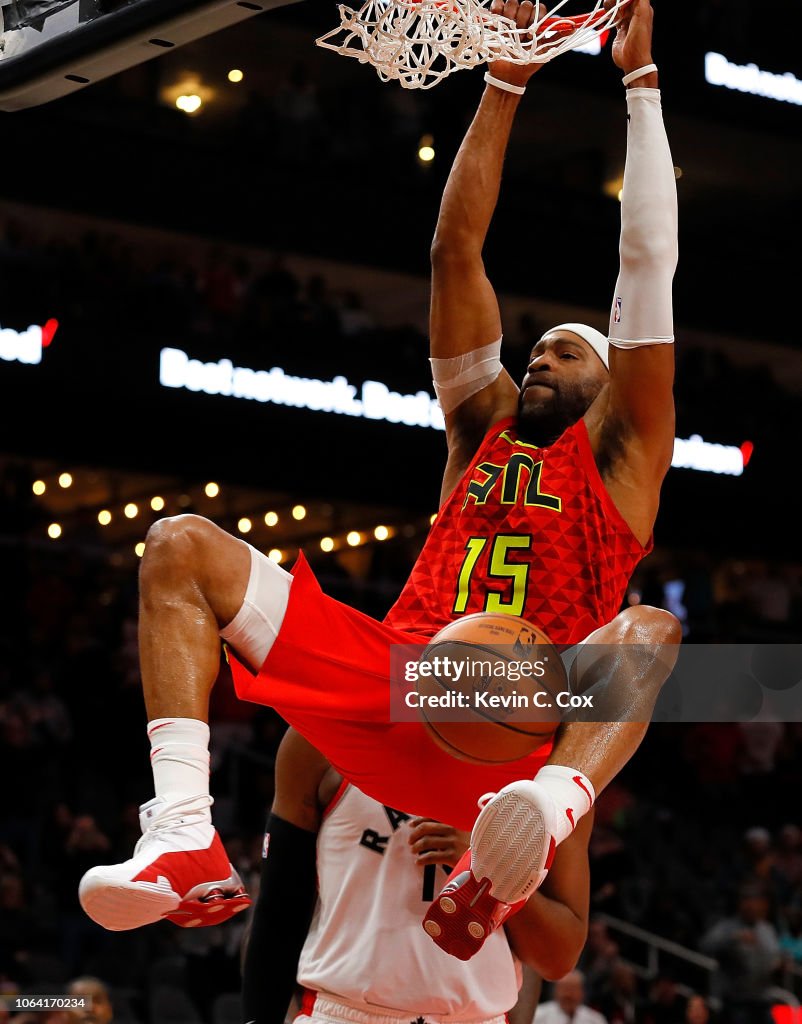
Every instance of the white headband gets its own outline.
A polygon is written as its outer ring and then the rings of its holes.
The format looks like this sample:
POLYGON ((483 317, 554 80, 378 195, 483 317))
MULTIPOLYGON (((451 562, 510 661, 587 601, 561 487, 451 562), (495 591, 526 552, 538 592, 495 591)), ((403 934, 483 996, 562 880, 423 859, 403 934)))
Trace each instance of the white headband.
POLYGON ((554 327, 545 332, 544 336, 559 330, 574 333, 584 340, 597 354, 608 370, 609 362, 608 354, 609 346, 608 339, 599 331, 587 325, 579 323, 565 323, 554 327))

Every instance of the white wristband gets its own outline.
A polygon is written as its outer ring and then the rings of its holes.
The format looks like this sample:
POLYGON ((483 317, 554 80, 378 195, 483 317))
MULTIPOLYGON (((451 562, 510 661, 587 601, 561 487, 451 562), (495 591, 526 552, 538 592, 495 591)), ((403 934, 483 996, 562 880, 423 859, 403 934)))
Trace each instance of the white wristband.
POLYGON ((637 79, 653 72, 657 72, 658 68, 656 64, 652 63, 629 73, 623 77, 623 84, 626 86, 637 79))
POLYGON ((497 79, 488 71, 484 76, 485 82, 502 90, 519 96, 524 94, 526 90, 525 87, 519 86, 497 79))

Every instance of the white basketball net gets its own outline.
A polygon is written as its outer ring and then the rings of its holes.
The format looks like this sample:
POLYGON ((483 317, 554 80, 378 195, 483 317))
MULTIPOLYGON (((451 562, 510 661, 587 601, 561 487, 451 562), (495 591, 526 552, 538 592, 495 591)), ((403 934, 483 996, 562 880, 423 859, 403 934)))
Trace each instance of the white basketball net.
POLYGON ((570 0, 558 0, 548 13, 539 0, 535 0, 534 22, 530 28, 521 29, 508 19, 490 12, 491 0, 368 0, 357 10, 339 5, 340 26, 316 40, 318 45, 373 65, 383 81, 398 80, 404 88, 430 88, 455 71, 500 59, 519 64, 544 63, 567 51, 589 43, 616 23, 619 13, 630 0, 616 0, 607 11, 603 0, 596 0, 592 10, 582 15, 560 16, 560 12, 570 0))

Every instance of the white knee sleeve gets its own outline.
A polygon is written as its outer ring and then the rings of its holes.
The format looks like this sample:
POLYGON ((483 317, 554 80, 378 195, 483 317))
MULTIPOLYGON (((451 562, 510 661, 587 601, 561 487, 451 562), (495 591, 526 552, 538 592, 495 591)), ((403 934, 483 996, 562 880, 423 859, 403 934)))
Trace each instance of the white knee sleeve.
POLYGON ((251 573, 242 606, 233 620, 220 631, 220 636, 255 670, 260 669, 266 658, 280 629, 286 610, 293 577, 265 555, 249 545, 251 556, 251 573))
POLYGON ((615 347, 624 348, 671 343, 674 339, 672 300, 672 282, 677 263, 677 196, 673 162, 663 122, 659 89, 635 88, 627 91, 629 118, 627 155, 621 209, 621 267, 611 314, 609 342, 615 347))

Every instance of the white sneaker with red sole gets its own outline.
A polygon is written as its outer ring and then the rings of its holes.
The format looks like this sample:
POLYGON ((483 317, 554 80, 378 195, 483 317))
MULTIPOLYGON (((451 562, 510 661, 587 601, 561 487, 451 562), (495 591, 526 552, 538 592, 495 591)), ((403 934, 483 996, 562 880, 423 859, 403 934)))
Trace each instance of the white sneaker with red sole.
POLYGON ((91 919, 110 931, 130 930, 165 918, 183 927, 196 927, 217 924, 246 909, 251 902, 237 872, 230 863, 222 843, 208 816, 210 797, 193 797, 170 803, 159 796, 140 807, 140 823, 143 833, 130 860, 116 865, 101 865, 89 870, 80 881, 79 896, 82 907, 91 919))
POLYGON ((459 959, 467 960, 476 954, 488 936, 523 905, 542 883, 550 869, 556 850, 555 827, 557 807, 544 788, 532 781, 519 781, 506 786, 485 805, 475 823, 471 838, 471 847, 455 868, 448 882, 425 916, 422 926, 439 947, 459 959))

